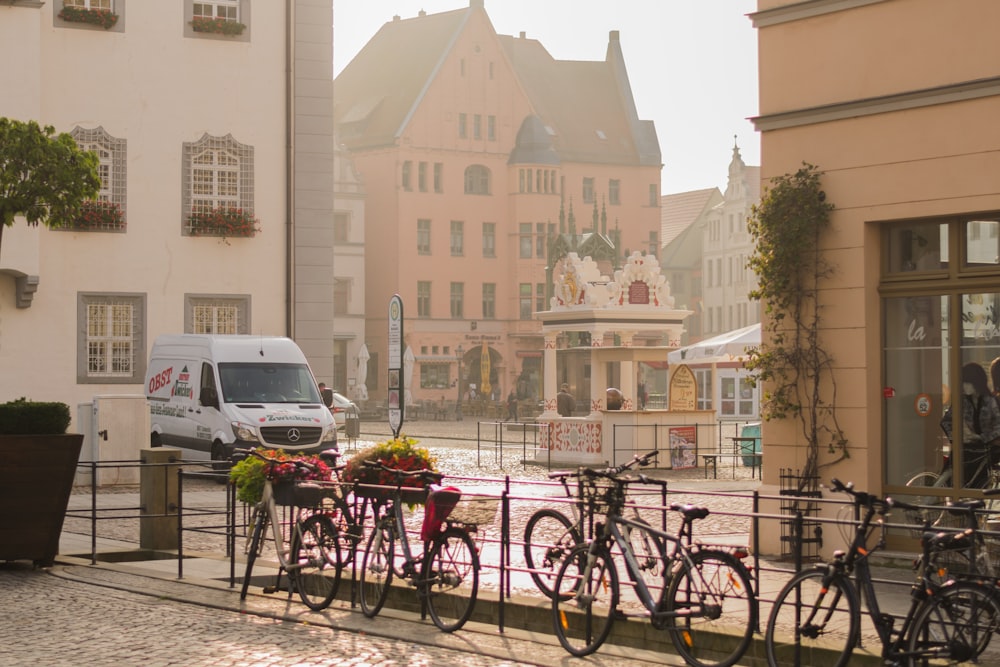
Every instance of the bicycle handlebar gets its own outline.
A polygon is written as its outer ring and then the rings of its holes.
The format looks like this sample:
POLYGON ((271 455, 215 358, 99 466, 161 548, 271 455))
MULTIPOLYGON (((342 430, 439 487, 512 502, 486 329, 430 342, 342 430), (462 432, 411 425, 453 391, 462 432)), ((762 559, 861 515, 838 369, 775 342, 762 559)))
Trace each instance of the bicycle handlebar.
POLYGON ((849 482, 845 484, 835 477, 831 481, 831 490, 845 493, 851 496, 855 504, 859 506, 870 507, 877 510, 881 513, 885 513, 895 505, 902 507, 902 503, 895 501, 891 498, 883 498, 866 492, 856 491, 855 492, 853 482, 849 482))

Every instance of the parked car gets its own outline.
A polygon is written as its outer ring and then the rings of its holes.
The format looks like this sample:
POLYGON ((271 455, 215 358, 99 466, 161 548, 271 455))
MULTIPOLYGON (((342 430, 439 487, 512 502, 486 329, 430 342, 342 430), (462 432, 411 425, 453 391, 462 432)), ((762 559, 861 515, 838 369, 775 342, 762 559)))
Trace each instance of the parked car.
POLYGON ((333 414, 338 430, 344 430, 349 420, 358 420, 360 416, 359 410, 356 404, 348 398, 337 392, 333 392, 333 402, 330 409, 333 414))

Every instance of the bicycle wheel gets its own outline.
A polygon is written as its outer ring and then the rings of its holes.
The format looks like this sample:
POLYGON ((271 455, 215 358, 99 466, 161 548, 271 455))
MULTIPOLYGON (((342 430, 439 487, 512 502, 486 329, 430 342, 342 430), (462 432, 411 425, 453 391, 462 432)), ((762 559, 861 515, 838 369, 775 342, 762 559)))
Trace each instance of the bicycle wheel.
POLYGON ((241 600, 245 599, 247 595, 253 567, 256 559, 262 547, 262 542, 264 530, 267 522, 267 513, 260 509, 256 509, 253 514, 251 540, 246 556, 246 565, 240 595, 241 600))
POLYGON ((856 592, 845 577, 838 575, 826 582, 827 572, 819 570, 808 570, 795 575, 778 594, 771 611, 765 636, 765 649, 769 667, 783 665, 828 665, 832 667, 842 667, 847 664, 858 639, 860 624, 860 612, 856 592))
POLYGON ((590 544, 581 544, 572 550, 563 561, 554 583, 552 604, 555 633, 563 647, 573 656, 583 656, 591 654, 601 646, 610 634, 620 593, 618 575, 610 553, 601 547, 591 560, 589 553, 590 544))
POLYGON ((756 606, 749 574, 745 566, 733 555, 720 551, 703 550, 690 554, 690 562, 682 559, 671 575, 663 609, 670 615, 665 618, 665 626, 675 647, 688 664, 701 667, 727 667, 739 660, 748 648, 756 625, 756 606))
POLYGON ((975 582, 959 581, 948 585, 926 600, 915 614, 912 628, 908 638, 908 651, 916 657, 921 665, 948 665, 980 663, 985 664, 997 664, 997 656, 993 655, 987 660, 977 660, 987 649, 993 635, 1000 627, 1000 603, 994 589, 975 582))
POLYGON ((914 488, 913 504, 930 507, 916 511, 907 510, 905 514, 909 522, 922 525, 925 520, 933 524, 940 518, 943 510, 936 507, 945 505, 945 500, 942 496, 926 495, 920 495, 918 489, 922 487, 936 487, 941 476, 937 473, 931 472, 922 472, 913 476, 907 481, 906 486, 914 488))
POLYGON ((302 600, 310 609, 318 611, 328 607, 336 595, 340 582, 342 569, 338 533, 328 516, 316 514, 306 518, 294 533, 292 539, 290 564, 294 567, 288 571, 293 578, 297 592, 302 600))
POLYGON ((442 631, 452 632, 462 627, 471 615, 477 598, 479 575, 479 562, 475 543, 465 530, 450 528, 435 538, 425 561, 422 576, 428 611, 433 621, 442 631))
POLYGON ((524 549, 525 561, 531 577, 540 591, 551 599, 554 580, 565 555, 582 541, 582 537, 569 518, 560 512, 552 509, 541 509, 531 516, 526 526, 524 534, 524 549))
POLYGON ((393 576, 394 548, 395 539, 393 528, 383 525, 377 525, 370 535, 362 565, 360 577, 360 603, 364 615, 370 618, 376 616, 384 605, 388 595, 393 576))

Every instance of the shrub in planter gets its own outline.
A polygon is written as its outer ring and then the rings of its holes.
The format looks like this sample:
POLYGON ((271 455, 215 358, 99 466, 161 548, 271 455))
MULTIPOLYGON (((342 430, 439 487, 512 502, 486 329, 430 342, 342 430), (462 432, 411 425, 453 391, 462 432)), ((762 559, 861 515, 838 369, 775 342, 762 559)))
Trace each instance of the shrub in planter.
POLYGON ((330 481, 332 477, 332 469, 317 455, 288 454, 282 450, 259 449, 261 453, 268 458, 277 459, 279 463, 270 463, 253 456, 248 456, 235 464, 230 471, 230 480, 237 486, 237 499, 248 504, 255 504, 261 501, 265 479, 271 479, 273 486, 286 482, 290 483, 301 480, 330 481), (292 461, 303 461, 308 463, 315 469, 311 471, 295 465, 292 461))
POLYGON ((11 402, 0 404, 0 435, 32 435, 65 434, 71 420, 69 407, 66 403, 52 402, 34 402, 22 397, 11 402))
POLYGON ((119 17, 117 14, 106 10, 81 8, 82 7, 64 6, 57 16, 63 20, 69 22, 84 23, 99 26, 106 30, 112 27, 116 24, 119 17))
POLYGON ((0 490, 0 560, 32 560, 37 565, 52 565, 57 554, 60 536, 81 450, 83 434, 66 434, 70 419, 69 406, 63 403, 34 402, 21 398, 0 405, 0 490))

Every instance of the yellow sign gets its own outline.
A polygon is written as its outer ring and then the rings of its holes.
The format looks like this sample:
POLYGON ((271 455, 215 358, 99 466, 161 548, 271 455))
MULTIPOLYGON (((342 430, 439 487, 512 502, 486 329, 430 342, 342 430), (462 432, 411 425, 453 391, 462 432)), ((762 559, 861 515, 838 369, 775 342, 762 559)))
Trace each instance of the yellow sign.
POLYGON ((669 390, 669 410, 686 411, 692 411, 697 409, 697 384, 694 374, 687 365, 679 365, 671 376, 669 390))

